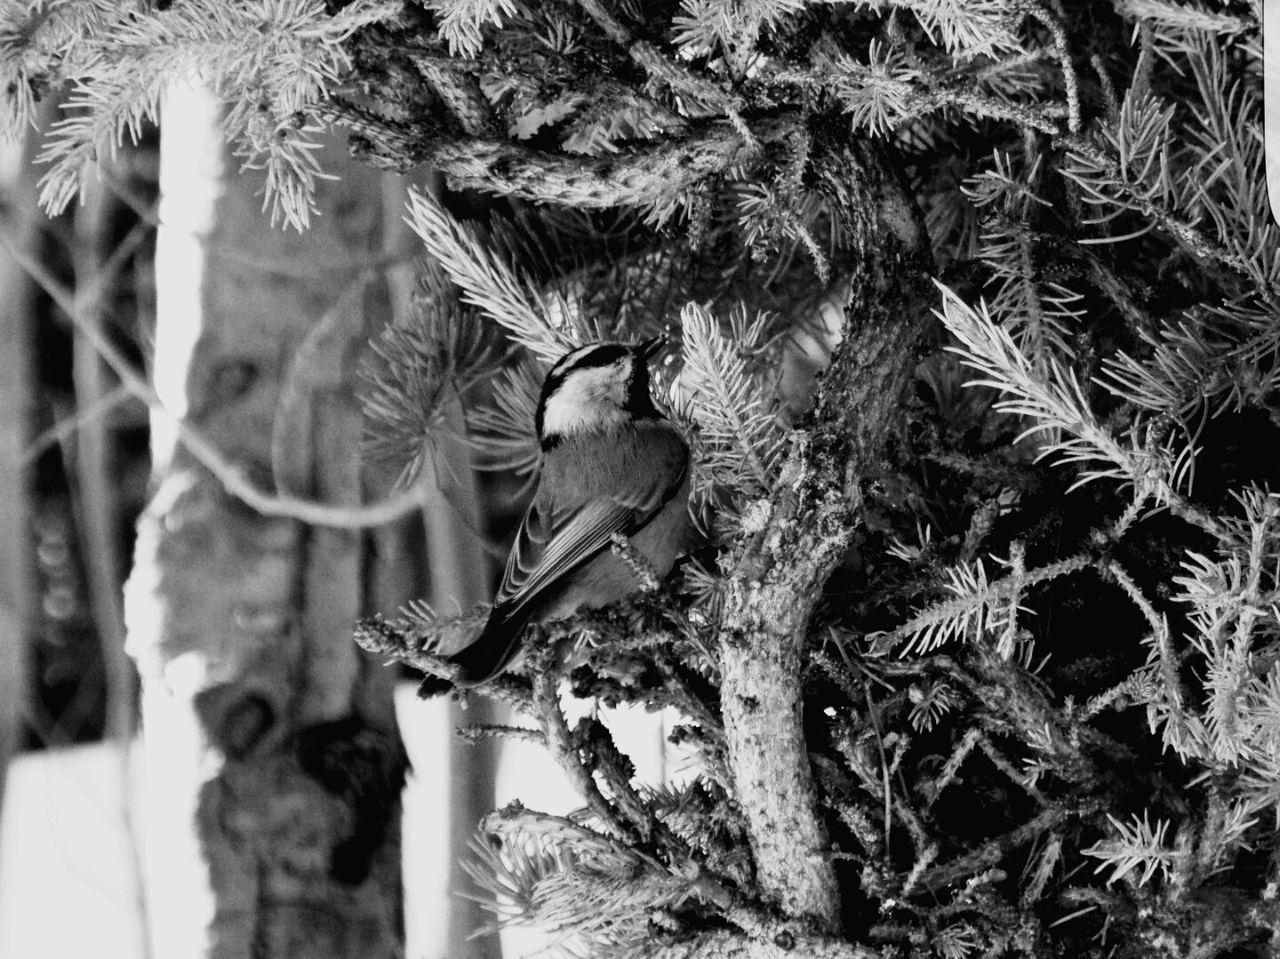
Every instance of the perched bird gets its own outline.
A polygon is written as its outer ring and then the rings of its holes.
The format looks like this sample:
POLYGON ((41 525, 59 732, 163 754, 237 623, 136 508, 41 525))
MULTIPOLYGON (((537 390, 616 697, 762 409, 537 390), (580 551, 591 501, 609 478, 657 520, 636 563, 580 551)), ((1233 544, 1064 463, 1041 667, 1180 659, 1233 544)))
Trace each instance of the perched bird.
POLYGON ((446 657, 459 667, 454 683, 467 688, 497 676, 519 652, 521 631, 527 624, 565 618, 579 609, 604 606, 638 590, 641 582, 629 564, 610 548, 613 535, 622 534, 660 577, 667 575, 681 549, 688 524, 689 450, 681 435, 657 410, 650 394, 648 362, 662 342, 652 339, 634 347, 618 344, 593 344, 569 352, 552 367, 543 384, 536 414, 536 427, 541 447, 541 465, 533 500, 521 521, 487 625, 473 643, 446 657))

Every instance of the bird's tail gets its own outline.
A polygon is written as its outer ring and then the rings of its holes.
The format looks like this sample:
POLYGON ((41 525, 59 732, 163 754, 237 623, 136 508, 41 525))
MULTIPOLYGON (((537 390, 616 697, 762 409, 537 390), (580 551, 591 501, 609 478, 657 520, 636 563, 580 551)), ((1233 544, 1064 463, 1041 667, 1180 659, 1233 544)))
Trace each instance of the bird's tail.
POLYGON ((520 635, 534 612, 526 606, 514 609, 501 604, 494 608, 482 632, 471 644, 448 657, 459 668, 453 683, 459 687, 473 687, 494 678, 510 663, 520 650, 520 635))

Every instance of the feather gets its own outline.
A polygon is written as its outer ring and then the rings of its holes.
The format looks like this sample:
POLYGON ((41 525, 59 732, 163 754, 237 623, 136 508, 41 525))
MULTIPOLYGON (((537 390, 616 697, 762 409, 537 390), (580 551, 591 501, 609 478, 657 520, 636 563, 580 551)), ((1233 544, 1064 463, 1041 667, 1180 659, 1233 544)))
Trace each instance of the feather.
POLYGON ((449 658, 461 668, 455 682, 460 686, 478 685, 500 672, 519 650, 518 637, 525 626, 558 599, 574 573, 607 548, 614 533, 630 537, 641 531, 683 487, 688 468, 687 447, 666 421, 654 420, 635 424, 621 434, 606 432, 570 440, 547 456, 538 491, 520 524, 489 621, 476 641, 449 658), (603 461, 605 451, 630 481, 621 484, 610 471, 602 471, 595 481, 561 482, 562 464, 603 461), (665 456, 671 468, 658 468, 665 456))

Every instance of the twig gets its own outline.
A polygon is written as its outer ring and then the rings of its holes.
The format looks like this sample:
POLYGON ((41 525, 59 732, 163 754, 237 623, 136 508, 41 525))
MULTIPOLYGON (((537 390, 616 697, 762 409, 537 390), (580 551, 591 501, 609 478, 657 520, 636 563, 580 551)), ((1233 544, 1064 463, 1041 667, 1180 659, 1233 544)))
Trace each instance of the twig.
MULTIPOLYGON (((1131 209, 1144 215, 1159 228, 1170 235, 1197 257, 1220 264, 1247 280, 1255 280, 1245 258, 1224 248, 1209 237, 1193 223, 1162 207, 1133 189, 1122 173, 1119 163, 1094 144, 1083 137, 1072 135, 1063 135, 1057 138, 1056 145, 1065 148, 1092 164, 1124 193, 1131 209)), ((1070 173, 1065 170, 1063 175, 1070 177, 1070 173)))
POLYGON ((1101 59, 1096 53, 1090 56, 1090 62, 1098 76, 1106 107, 1108 119, 1114 122, 1119 117, 1119 99, 1113 82, 1101 59))
MULTIPOLYGON (((414 243, 403 249, 371 253, 366 256, 354 256, 340 260, 330 260, 317 256, 309 256, 304 260, 293 258, 276 258, 258 251, 252 254, 225 243, 215 243, 208 235, 197 233, 194 238, 204 250, 219 258, 263 273, 298 279, 332 280, 336 274, 355 276, 367 270, 386 270, 412 262, 421 256, 421 250, 414 243)), ((149 203, 111 172, 103 170, 102 177, 114 194, 127 205, 143 225, 158 229, 166 226, 153 203, 149 203)))
POLYGON ((1152 631, 1157 634, 1167 629, 1164 619, 1154 608, 1142 592, 1140 588, 1118 561, 1109 560, 1103 568, 1104 572, 1116 582, 1142 613, 1152 631))
POLYGON ((615 532, 610 537, 611 551, 626 563, 639 582, 642 591, 648 593, 656 591, 660 585, 660 581, 652 565, 644 555, 640 553, 628 538, 621 533, 615 532))
POLYGON ((759 150, 759 144, 740 113, 744 104, 741 97, 731 95, 712 81, 700 76, 667 55, 647 41, 635 39, 629 30, 608 12, 598 0, 578 0, 579 4, 614 42, 627 48, 628 55, 655 80, 665 84, 680 96, 700 99, 712 107, 722 111, 742 137, 752 152, 759 150))
POLYGON ((46 449, 59 443, 94 420, 107 415, 126 402, 139 399, 126 386, 118 385, 92 402, 83 405, 78 397, 74 415, 67 415, 36 437, 20 452, 20 466, 26 467, 35 461, 46 449))
POLYGON ((559 702, 558 685, 559 675, 553 668, 537 669, 533 682, 534 708, 542 725, 547 746, 575 789, 604 827, 631 844, 636 838, 636 830, 622 818, 601 792, 590 772, 582 763, 559 702))
POLYGON ((692 854, 689 847, 677 837, 665 823, 658 819, 653 810, 641 797, 630 783, 631 773, 627 771, 630 761, 618 748, 607 728, 598 720, 588 719, 585 736, 593 755, 595 771, 607 783, 616 804, 634 825, 645 842, 665 852, 672 863, 687 862, 692 854))
POLYGON ((458 728, 457 732, 458 736, 469 743, 475 744, 489 739, 500 738, 509 741, 528 743, 540 746, 546 746, 546 737, 542 731, 525 727, 496 724, 477 724, 458 728))
POLYGON ((927 890, 935 891, 987 867, 994 865, 1011 850, 1025 844, 1045 831, 1058 826, 1072 817, 1083 817, 1103 807, 1101 802, 1091 801, 1072 809, 1061 806, 1053 806, 1042 811, 1030 820, 1010 831, 994 838, 972 852, 926 871, 922 878, 922 886, 927 890))
POLYGON ((1009 576, 985 584, 985 588, 975 594, 946 599, 915 613, 909 621, 878 638, 878 644, 888 649, 907 639, 911 640, 901 654, 905 656, 911 650, 920 634, 930 628, 954 619, 968 610, 993 606, 998 602, 1014 599, 1027 587, 1088 568, 1094 560, 1089 554, 1081 553, 1029 572, 1022 576, 1009 576))
POLYGON ((1057 58, 1061 66, 1066 90, 1068 114, 1068 128, 1073 134, 1079 132, 1081 122, 1078 84, 1078 80, 1068 47, 1066 33, 1061 20, 1038 3, 1025 3, 1024 8, 1029 15, 1043 24, 1050 32, 1053 38, 1057 54, 1057 58))
POLYGON ((24 251, 17 248, 8 235, 0 230, 0 240, 11 255, 48 294, 98 352, 131 394, 174 422, 183 443, 196 459, 219 480, 228 492, 262 515, 292 518, 315 526, 356 529, 382 525, 395 521, 420 507, 423 493, 418 487, 411 487, 378 502, 351 506, 336 506, 298 497, 268 493, 251 482, 242 468, 228 461, 217 448, 182 418, 170 412, 148 381, 132 367, 130 362, 113 343, 87 322, 73 296, 44 266, 24 251))
POLYGON ((1027 792, 1041 807, 1049 805, 1048 801, 1041 791, 1015 768, 1012 763, 998 751, 987 736, 983 735, 978 742, 978 746, 993 764, 999 770, 1015 785, 1027 792))
POLYGON ((973 726, 965 734, 959 743, 952 748, 950 756, 938 774, 927 785, 924 811, 928 813, 942 793, 953 781, 961 766, 978 745, 983 736, 982 729, 973 726))
MULTIPOLYGON (((1044 107, 1038 109, 1028 106, 996 100, 970 90, 951 87, 926 87, 904 80, 886 78, 877 78, 877 86, 894 89, 904 98, 905 106, 901 118, 904 123, 918 118, 947 106, 957 107, 973 114, 1007 120, 1042 133, 1056 135, 1062 132, 1044 107)), ((797 83, 824 89, 828 86, 828 78, 814 70, 790 68, 777 71, 777 80, 788 83, 797 83)))
POLYGON ((807 959, 879 959, 877 952, 835 936, 827 936, 816 932, 804 923, 780 919, 770 911, 739 898, 725 914, 726 919, 751 939, 748 949, 731 933, 711 933, 698 937, 696 943, 686 955, 691 959, 744 959, 748 957, 764 959, 792 959, 803 956, 807 959), (721 937, 733 937, 722 942, 721 937))

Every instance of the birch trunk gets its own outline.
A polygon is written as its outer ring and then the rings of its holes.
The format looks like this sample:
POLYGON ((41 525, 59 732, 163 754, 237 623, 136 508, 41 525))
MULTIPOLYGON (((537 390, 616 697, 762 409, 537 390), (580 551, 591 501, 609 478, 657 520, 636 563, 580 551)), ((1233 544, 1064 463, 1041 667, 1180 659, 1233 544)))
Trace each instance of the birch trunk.
MULTIPOLYGON (((153 417, 156 493, 140 522, 135 563, 126 591, 128 643, 143 678, 143 721, 148 773, 147 850, 154 953, 172 959, 260 957, 389 957, 401 955, 399 796, 404 768, 392 710, 390 672, 360 656, 350 637, 353 621, 367 610, 365 537, 361 532, 307 527, 290 518, 260 516, 232 497, 178 444, 173 423, 158 411, 153 417)), ((260 204, 261 179, 242 173, 218 134, 216 104, 200 91, 173 92, 162 114, 161 229, 157 244, 156 389, 169 412, 179 415, 260 487, 341 505, 361 500, 360 413, 351 389, 354 359, 366 336, 366 306, 386 306, 369 266, 380 251, 382 223, 378 176, 350 161, 341 142, 326 143, 319 162, 340 178, 320 183, 321 214, 304 235, 269 226, 260 204)))

